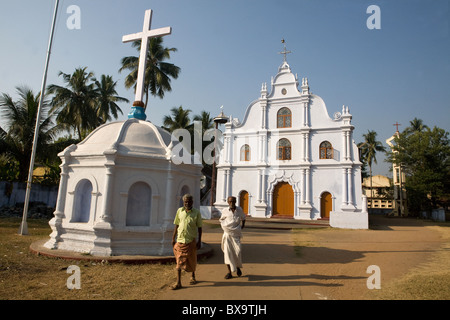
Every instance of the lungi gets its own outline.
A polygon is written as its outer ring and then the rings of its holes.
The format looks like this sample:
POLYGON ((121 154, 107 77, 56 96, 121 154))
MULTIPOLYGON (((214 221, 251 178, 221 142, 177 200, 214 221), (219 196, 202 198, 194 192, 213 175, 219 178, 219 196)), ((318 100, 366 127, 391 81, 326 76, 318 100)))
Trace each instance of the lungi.
POLYGON ((241 237, 237 236, 233 236, 226 232, 224 232, 222 239, 221 247, 224 254, 224 263, 230 265, 231 272, 235 272, 238 268, 242 268, 241 242, 241 237))
POLYGON ((179 270, 183 269, 187 272, 195 272, 196 268, 197 260, 197 251, 196 242, 195 240, 187 244, 176 242, 173 248, 174 255, 176 259, 176 269, 179 270))

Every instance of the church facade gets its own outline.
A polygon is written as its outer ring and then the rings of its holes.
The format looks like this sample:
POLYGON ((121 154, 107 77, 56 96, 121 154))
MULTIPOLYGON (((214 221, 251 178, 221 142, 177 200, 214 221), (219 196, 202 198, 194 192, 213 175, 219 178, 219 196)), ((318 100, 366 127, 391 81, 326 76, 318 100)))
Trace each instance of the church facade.
POLYGON ((285 58, 269 88, 266 84, 262 85, 260 97, 249 105, 242 120, 230 117, 229 121, 225 124, 224 143, 217 169, 217 187, 215 207, 219 210, 227 206, 226 200, 229 195, 237 196, 238 203, 249 216, 261 218, 282 217, 311 220, 329 219, 331 227, 362 229, 368 228, 367 202, 361 187, 361 165, 357 146, 352 138, 354 127, 351 123, 352 117, 347 106, 340 108, 330 117, 324 102, 319 96, 311 93, 307 77, 303 78, 300 85, 297 76, 293 74, 285 58))

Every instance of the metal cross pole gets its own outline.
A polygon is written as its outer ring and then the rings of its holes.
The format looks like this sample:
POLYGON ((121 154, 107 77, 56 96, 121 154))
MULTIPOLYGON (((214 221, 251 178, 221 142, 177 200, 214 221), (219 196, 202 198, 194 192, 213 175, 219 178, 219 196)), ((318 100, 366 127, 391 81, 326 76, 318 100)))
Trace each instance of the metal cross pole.
POLYGON ((52 24, 49 41, 45 66, 45 67, 40 94, 40 98, 36 120, 33 144, 28 176, 26 193, 25 198, 23 214, 22 221, 19 231, 19 235, 28 235, 27 218, 29 202, 33 173, 36 151, 38 136, 39 132, 40 122, 41 109, 45 94, 45 90, 48 68, 51 51, 56 20, 59 3, 59 0, 55 0, 55 5, 52 24))

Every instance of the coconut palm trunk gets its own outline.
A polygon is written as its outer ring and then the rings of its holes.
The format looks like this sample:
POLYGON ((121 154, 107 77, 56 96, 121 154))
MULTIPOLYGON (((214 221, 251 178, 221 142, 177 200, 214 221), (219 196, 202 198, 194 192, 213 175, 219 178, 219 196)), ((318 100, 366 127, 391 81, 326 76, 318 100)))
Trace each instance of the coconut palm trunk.
POLYGON ((363 135, 365 141, 357 145, 361 149, 362 159, 369 167, 370 179, 370 191, 371 201, 370 208, 373 208, 373 188, 372 179, 373 175, 372 170, 372 163, 377 164, 376 154, 378 151, 385 152, 385 148, 380 141, 376 141, 377 132, 368 130, 368 133, 363 135))

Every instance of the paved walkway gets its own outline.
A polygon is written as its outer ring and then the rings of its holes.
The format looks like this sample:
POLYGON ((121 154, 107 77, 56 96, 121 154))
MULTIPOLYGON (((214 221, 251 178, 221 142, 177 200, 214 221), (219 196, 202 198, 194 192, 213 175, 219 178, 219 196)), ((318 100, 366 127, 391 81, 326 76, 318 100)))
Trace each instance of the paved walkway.
MULTIPOLYGON (((53 250, 44 247, 44 244, 50 239, 46 238, 32 243, 30 247, 31 252, 45 256, 69 260, 88 261, 107 261, 111 263, 139 264, 150 263, 174 263, 175 259, 174 256, 154 256, 132 255, 110 256, 95 256, 87 255, 77 252, 66 250, 53 250)), ((287 219, 266 219, 262 220, 249 217, 247 223, 248 229, 259 228, 270 230, 290 230, 298 228, 317 228, 326 227, 329 225, 327 220, 315 221, 310 221, 287 219)), ((203 241, 205 243, 201 250, 198 251, 199 258, 208 257, 214 252, 208 241, 203 241)), ((205 220, 205 224, 217 228, 221 228, 218 219, 213 220, 205 220)))
POLYGON ((205 226, 203 241, 209 244, 213 251, 213 256, 200 262, 196 273, 198 284, 189 286, 189 272, 183 276, 183 288, 175 291, 166 288, 159 298, 165 300, 276 300, 363 299, 372 291, 367 288, 367 268, 371 265, 379 265, 381 272, 382 285, 404 274, 413 267, 430 259, 432 255, 443 243, 438 234, 423 226, 423 222, 410 219, 390 219, 382 218, 374 218, 371 230, 346 230, 327 228, 318 230, 300 229, 294 232, 288 229, 270 229, 246 228, 243 232, 243 276, 225 280, 226 269, 220 245, 222 230, 217 226, 205 226), (300 250, 298 255, 295 250, 300 250))
POLYGON ((176 291, 167 290, 159 299, 174 300, 178 299, 182 300, 188 297, 195 300, 210 299, 223 299, 238 300, 242 299, 253 300, 270 299, 274 297, 281 299, 300 299, 300 294, 297 283, 298 275, 295 269, 295 255, 292 245, 292 235, 290 230, 279 230, 248 228, 244 229, 243 248, 244 266, 242 276, 233 278, 228 280, 224 279, 227 269, 223 262, 223 256, 220 246, 223 231, 219 228, 205 228, 203 235, 203 241, 209 244, 213 251, 213 256, 199 263, 196 273, 198 282, 195 286, 188 285, 190 274, 185 274, 183 280, 184 288, 176 291), (281 263, 283 267, 279 268, 281 263))
MULTIPOLYGON (((441 248, 443 241, 438 233, 431 228, 427 228, 427 222, 414 219, 387 218, 370 216, 370 230, 348 230, 329 228, 327 221, 307 221, 272 219, 263 222, 257 219, 249 219, 243 232, 243 275, 227 280, 223 278, 227 271, 220 246, 222 235, 222 230, 217 220, 205 221, 202 241, 207 244, 200 252, 201 256, 196 273, 198 282, 196 285, 189 285, 190 274, 183 275, 183 289, 172 291, 167 287, 162 290, 159 300, 301 300, 344 299, 353 300, 370 298, 372 291, 367 288, 367 268, 372 265, 380 266, 381 273, 381 286, 404 275, 413 268, 429 260, 437 250, 441 248)), ((82 255, 76 253, 44 249, 42 241, 31 244, 31 250, 37 253, 78 260, 106 259, 112 262, 146 263, 151 262, 170 262, 174 257, 141 257, 131 256, 109 257, 94 257, 82 255)))

